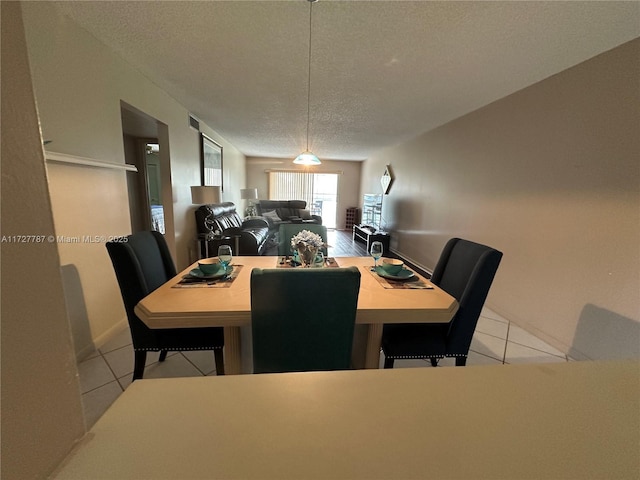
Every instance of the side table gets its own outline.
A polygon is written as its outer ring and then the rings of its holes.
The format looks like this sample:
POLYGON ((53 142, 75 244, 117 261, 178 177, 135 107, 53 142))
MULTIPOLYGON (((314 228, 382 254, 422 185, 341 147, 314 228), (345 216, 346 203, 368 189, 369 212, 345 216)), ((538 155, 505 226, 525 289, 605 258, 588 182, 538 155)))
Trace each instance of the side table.
POLYGON ((213 237, 207 238, 205 235, 199 235, 197 239, 199 248, 199 259, 208 258, 211 256, 216 256, 219 245, 230 245, 234 249, 233 254, 237 256, 239 249, 239 236, 231 237, 232 236, 213 237))
POLYGON ((386 232, 381 232, 367 226, 361 225, 353 225, 353 240, 365 243, 367 252, 369 252, 371 244, 375 241, 380 241, 383 245, 384 252, 387 253, 390 247, 390 235, 386 232))

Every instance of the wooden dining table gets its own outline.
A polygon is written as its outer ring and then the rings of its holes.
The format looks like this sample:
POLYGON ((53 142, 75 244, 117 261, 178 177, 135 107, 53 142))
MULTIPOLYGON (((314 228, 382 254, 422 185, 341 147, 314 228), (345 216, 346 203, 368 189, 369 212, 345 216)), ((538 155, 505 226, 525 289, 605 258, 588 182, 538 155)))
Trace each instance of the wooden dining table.
MULTIPOLYGON (((250 345, 243 351, 241 338, 247 343, 247 336, 240 333, 250 331, 251 315, 250 277, 252 268, 279 268, 282 256, 240 256, 232 258, 237 276, 227 285, 176 286, 198 263, 193 264, 140 301, 135 308, 135 313, 151 329, 174 328, 223 327, 225 344, 225 374, 251 373, 246 357, 251 349, 250 345)), ((374 261, 368 257, 336 257, 333 262, 322 268, 355 266, 361 271, 361 280, 356 317, 356 329, 353 362, 354 368, 378 368, 383 325, 391 323, 448 323, 457 311, 458 305, 456 299, 415 272, 416 281, 425 288, 390 288, 394 281, 383 282, 371 269, 374 261)), ((320 301, 330 301, 330 299, 316 299, 320 301)))

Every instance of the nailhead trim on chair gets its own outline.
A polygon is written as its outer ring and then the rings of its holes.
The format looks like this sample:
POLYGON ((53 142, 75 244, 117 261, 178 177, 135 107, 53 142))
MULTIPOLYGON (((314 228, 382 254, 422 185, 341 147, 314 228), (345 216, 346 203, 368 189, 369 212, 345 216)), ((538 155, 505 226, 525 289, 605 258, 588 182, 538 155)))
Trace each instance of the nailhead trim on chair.
POLYGON ((196 347, 184 348, 180 347, 180 348, 176 347, 156 348, 151 349, 145 348, 135 348, 134 346, 134 351, 159 351, 163 350, 170 351, 180 351, 203 350, 216 350, 224 347, 213 347, 207 346, 205 347, 196 347))

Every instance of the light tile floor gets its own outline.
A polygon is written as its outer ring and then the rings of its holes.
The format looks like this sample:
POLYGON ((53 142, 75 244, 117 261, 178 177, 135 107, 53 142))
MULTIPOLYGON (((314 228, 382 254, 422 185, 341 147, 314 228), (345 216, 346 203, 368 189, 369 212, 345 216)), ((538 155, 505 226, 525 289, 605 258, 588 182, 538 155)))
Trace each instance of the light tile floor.
MULTIPOLYGON (((567 362, 566 355, 486 308, 478 321, 466 365, 485 365, 531 363, 567 362)), ((130 334, 128 328, 114 338, 79 364, 79 374, 86 424, 89 429, 131 382, 133 367, 133 353, 130 334)), ((144 378, 157 378, 216 375, 212 352, 204 352, 170 352, 165 362, 158 362, 158 353, 148 353, 144 378)), ((394 368, 425 367, 432 368, 428 360, 397 360, 394 368)), ((439 366, 454 366, 455 359, 442 359, 439 366)))

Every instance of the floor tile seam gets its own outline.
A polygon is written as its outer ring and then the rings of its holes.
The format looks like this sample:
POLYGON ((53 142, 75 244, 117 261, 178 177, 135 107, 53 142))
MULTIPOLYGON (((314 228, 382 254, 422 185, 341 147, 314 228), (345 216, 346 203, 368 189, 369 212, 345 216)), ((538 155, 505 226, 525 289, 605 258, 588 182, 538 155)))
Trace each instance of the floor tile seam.
POLYGON ((128 346, 132 346, 132 342, 116 347, 113 348, 109 350, 104 350, 101 348, 97 349, 98 352, 102 355, 116 351, 120 349, 128 346))
POLYGON ((123 376, 123 377, 117 378, 117 381, 120 387, 123 391, 123 393, 126 389, 126 387, 124 387, 120 381, 121 378, 125 379, 124 378, 127 376, 123 376))
MULTIPOLYGON (((112 376, 115 380, 116 377, 113 371, 108 363, 105 358, 101 355, 100 355, 84 361, 94 360, 98 358, 101 358, 103 362, 107 367, 112 376)), ((91 392, 108 384, 112 382, 114 380, 108 380, 108 381, 90 389, 86 391, 81 391, 81 395, 91 392)), ((80 375, 78 375, 79 379, 80 375)))
POLYGON ((484 305, 480 316, 502 323, 507 324, 511 322, 510 320, 501 315, 497 313, 496 313, 484 305))
POLYGON ((492 317, 485 315, 487 314, 482 314, 478 317, 481 318, 482 318, 496 322, 506 325, 510 323, 509 320, 492 318, 492 317))
MULTIPOLYGON (((199 372, 204 376, 208 376, 208 374, 203 372, 199 367, 186 356, 181 352, 179 352, 185 360, 189 363, 199 372)), ((212 371, 216 371, 216 369, 215 369, 212 371)))
MULTIPOLYGON (((491 360, 496 360, 504 364, 504 361, 486 354, 470 349, 471 352, 472 350, 475 354, 480 355, 486 358, 493 359, 491 360)), ((467 365, 469 365, 468 363, 467 365)))
MULTIPOLYGON (((104 359, 116 379, 121 378, 124 376, 129 375, 133 373, 133 368, 125 373, 120 377, 117 376, 117 375, 109 363, 108 359, 104 355, 104 359)), ((133 345, 132 344, 124 346, 123 346, 108 353, 113 353, 119 350, 121 350, 127 347, 133 345)), ((145 367, 146 369, 146 365, 145 363, 145 367)))
POLYGON ((506 336, 505 338, 489 333, 484 332, 476 328, 476 329, 474 333, 475 336, 475 333, 479 333, 483 335, 491 336, 491 337, 506 341, 508 341, 507 340, 506 336))
POLYGON ((104 361, 115 380, 117 382, 121 389, 122 389, 122 387, 118 381, 118 378, 115 372, 105 357, 101 354, 102 357, 104 361))
POLYGON ((469 348, 469 351, 471 351, 475 353, 476 354, 482 355, 488 358, 490 358, 501 362, 504 363, 504 358, 502 359, 498 358, 495 356, 485 354, 471 348, 469 348))
POLYGON ((109 385, 114 382, 116 382, 123 392, 122 387, 118 381, 117 378, 114 378, 114 380, 112 380, 106 383, 87 391, 83 393, 82 394, 83 397, 88 394, 94 392, 99 389, 109 385))
POLYGON ((511 327, 511 322, 508 322, 507 325, 507 332, 504 347, 502 361, 503 364, 506 364, 506 354, 509 340, 508 340, 511 327))
POLYGON ((559 358, 563 358, 567 361, 567 356, 566 354, 558 355, 529 345, 512 340, 507 339, 507 343, 511 343, 528 348, 559 358))

